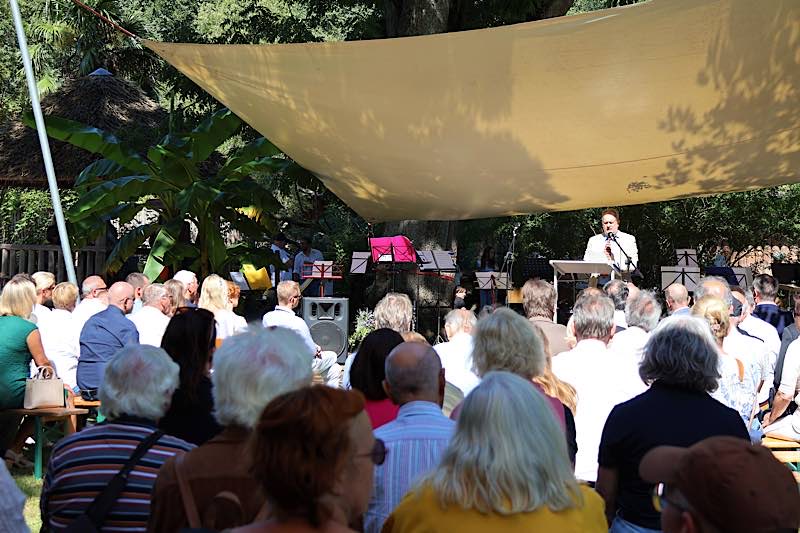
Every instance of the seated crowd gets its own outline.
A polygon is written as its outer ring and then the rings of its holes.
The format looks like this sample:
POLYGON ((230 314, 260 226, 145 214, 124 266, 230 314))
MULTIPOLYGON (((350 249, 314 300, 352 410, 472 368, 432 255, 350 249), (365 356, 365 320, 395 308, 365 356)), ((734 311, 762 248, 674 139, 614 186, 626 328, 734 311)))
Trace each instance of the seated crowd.
MULTIPOLYGON (((532 279, 522 288, 525 315, 500 307, 478 319, 470 309, 454 309, 444 319, 448 341, 434 346, 411 331, 413 305, 406 295, 391 292, 375 306, 375 327, 343 365, 314 342, 306 322, 295 314, 302 295, 297 281, 284 280, 277 285, 278 305, 259 322, 248 324, 235 312, 239 290, 215 274, 199 283, 193 272, 181 271, 164 284, 151 282, 139 272, 108 287, 100 276, 87 277, 79 288, 43 272, 13 277, 0 292, 0 447, 9 465, 25 464, 21 451, 32 432, 32 421, 5 411, 22 407, 26 381, 35 367, 52 366, 70 394, 98 400, 105 420, 59 440, 51 450, 40 500, 43 531, 234 531, 238 532, 359 531, 375 533, 523 531, 568 532, 786 532, 800 529, 800 492, 791 471, 758 443, 764 434, 800 442, 800 412, 793 409, 800 396, 800 349, 796 323, 774 304, 777 286, 772 276, 757 276, 752 291, 733 290, 723 278, 703 277, 691 300, 685 287, 676 284, 665 290, 666 318, 656 295, 617 281, 580 293, 567 326, 554 323, 555 291, 549 283, 532 279)), ((0 482, 7 521, 25 531, 16 487, 1 464, 0 482)))

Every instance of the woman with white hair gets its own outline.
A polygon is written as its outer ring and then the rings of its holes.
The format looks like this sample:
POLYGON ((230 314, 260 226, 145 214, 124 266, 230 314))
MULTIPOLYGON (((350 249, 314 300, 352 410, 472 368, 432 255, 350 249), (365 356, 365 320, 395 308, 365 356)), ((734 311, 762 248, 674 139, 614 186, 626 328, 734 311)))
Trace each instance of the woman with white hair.
POLYGON ((562 432, 552 415, 548 402, 527 380, 508 372, 489 372, 465 400, 455 433, 438 468, 426 476, 405 498, 385 523, 383 532, 400 533, 420 531, 469 533, 473 532, 500 531, 509 533, 534 531, 568 533, 606 532, 601 498, 587 486, 579 484, 573 474, 562 432))
POLYGON ((198 303, 198 307, 211 311, 214 315, 216 321, 217 341, 219 343, 223 340, 234 335, 242 332, 247 329, 247 324, 244 318, 237 315, 233 312, 230 300, 228 296, 228 286, 226 280, 215 274, 211 274, 203 280, 200 297, 198 303))
POLYGON ((157 423, 168 408, 173 394, 178 385, 179 368, 161 348, 138 344, 124 347, 107 363, 99 393, 107 423, 92 426, 59 441, 53 449, 43 485, 40 505, 45 530, 63 530, 86 512, 93 500, 104 491, 113 478, 130 459, 135 449, 147 440, 150 447, 136 463, 128 476, 124 497, 118 497, 105 518, 106 523, 124 524, 127 531, 144 531, 150 512, 150 500, 156 472, 167 459, 192 448, 191 444, 157 431, 157 423))
POLYGON ((596 488, 606 501, 606 514, 612 533, 647 533, 661 530, 660 515, 653 507, 651 495, 654 486, 641 479, 638 467, 643 456, 652 448, 663 445, 686 447, 712 436, 725 435, 747 439, 748 433, 736 411, 723 405, 708 394, 717 389, 719 376, 717 348, 707 323, 699 318, 683 315, 672 315, 658 325, 645 345, 639 371, 641 379, 651 386, 645 392, 613 408, 605 423, 599 449, 599 465, 596 488))
POLYGON ((184 527, 200 527, 198 523, 190 523, 190 506, 198 511, 198 518, 204 527, 214 530, 222 530, 252 522, 263 507, 264 498, 245 458, 247 443, 263 409, 275 396, 310 385, 312 377, 312 361, 314 355, 298 333, 286 327, 250 328, 246 333, 229 338, 214 354, 213 393, 216 420, 224 428, 220 434, 178 460, 169 460, 160 471, 154 492, 152 512, 148 528, 153 533, 179 530, 184 527), (184 478, 191 494, 191 503, 187 504, 179 488, 179 475, 184 478), (234 496, 236 504, 227 506, 215 496, 226 491, 234 496))
MULTIPOLYGON (((37 298, 34 283, 23 277, 15 277, 4 286, 0 295, 0 410, 22 408, 27 378, 29 377, 31 360, 38 366, 49 366, 55 368, 45 355, 38 328, 30 319, 37 298)), ((33 431, 32 423, 27 423, 18 431, 22 417, 16 416, 0 415, 0 450, 6 459, 19 463, 24 463, 20 454, 25 440, 33 431)))

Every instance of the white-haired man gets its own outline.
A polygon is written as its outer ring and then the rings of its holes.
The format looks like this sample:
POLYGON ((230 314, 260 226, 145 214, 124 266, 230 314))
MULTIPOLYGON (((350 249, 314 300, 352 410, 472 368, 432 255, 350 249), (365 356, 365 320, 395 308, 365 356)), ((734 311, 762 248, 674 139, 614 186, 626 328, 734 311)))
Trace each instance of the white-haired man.
POLYGON ((161 341, 166 328, 171 318, 167 315, 170 307, 170 301, 168 293, 163 284, 155 283, 146 286, 142 293, 142 307, 138 313, 131 313, 128 317, 134 324, 139 334, 139 343, 156 346, 161 346, 161 341))
POLYGON ((294 281, 281 281, 276 288, 278 304, 273 311, 268 312, 263 316, 262 323, 264 327, 284 327, 292 330, 299 334, 310 351, 315 354, 312 364, 313 370, 330 386, 339 388, 341 382, 342 368, 337 363, 337 353, 330 351, 324 351, 314 342, 307 324, 304 319, 295 314, 295 308, 299 306, 302 297, 299 284, 294 281))
POLYGON ((196 307, 199 296, 199 286, 196 274, 187 270, 181 270, 176 272, 172 279, 179 281, 184 284, 185 290, 184 297, 187 307, 196 307))
POLYGON ((664 290, 667 309, 671 315, 691 315, 691 310, 689 306, 690 298, 687 288, 683 285, 679 283, 673 283, 664 290))
POLYGON ((148 450, 134 466, 128 477, 128 486, 123 497, 118 497, 105 519, 106 524, 125 524, 126 531, 144 531, 150 512, 151 493, 155 482, 155 474, 167 459, 195 447, 185 441, 157 432, 157 423, 169 407, 172 396, 179 383, 179 367, 162 349, 143 345, 132 345, 122 349, 106 364, 103 382, 99 393, 107 423, 96 425, 64 438, 54 446, 43 485, 40 506, 44 527, 48 530, 64 530, 87 510, 90 504, 109 484, 112 479, 129 460, 136 448, 146 440, 150 440, 148 450))
POLYGON ((52 310, 44 304, 52 300, 52 293, 56 283, 55 275, 50 272, 40 271, 31 275, 36 289, 36 302, 34 306, 33 313, 36 318, 36 322, 52 310))
POLYGON ((467 309, 460 309, 449 311, 445 318, 445 331, 449 342, 437 344, 434 348, 440 359, 446 373, 447 381, 455 386, 466 396, 473 388, 479 384, 480 379, 473 369, 472 353, 473 347, 472 330, 477 322, 476 318, 473 312, 467 309))
POLYGON ((650 337, 650 333, 655 329, 659 322, 662 309, 660 304, 653 293, 649 291, 642 291, 628 298, 625 308, 625 316, 628 327, 624 330, 615 334, 608 347, 617 355, 627 371, 623 379, 627 380, 632 392, 637 394, 645 391, 648 387, 641 379, 638 372, 639 366, 642 359, 644 347, 650 337))
MULTIPOLYGON (((405 294, 401 293, 389 292, 376 304, 374 311, 375 329, 387 328, 396 331, 402 335, 411 331, 412 324, 413 310, 412 304, 410 298, 405 294)), ((345 389, 350 389, 350 369, 356 354, 355 351, 347 356, 344 366, 342 381, 342 387, 345 389)))
POLYGON ((95 314, 105 310, 108 305, 108 289, 104 280, 99 276, 94 275, 85 278, 81 286, 81 300, 75 308, 72 315, 75 329, 80 333, 87 320, 95 314))
POLYGON ((275 397, 308 385, 313 378, 310 363, 314 355, 302 338, 293 330, 278 327, 265 329, 252 329, 226 340, 214 354, 214 371, 212 375, 215 416, 224 429, 220 434, 179 460, 168 460, 159 472, 153 495, 152 510, 148 531, 154 532, 177 531, 189 525, 176 473, 179 468, 193 496, 193 505, 207 517, 212 509, 217 518, 213 523, 203 523, 204 527, 221 530, 251 523, 263 506, 264 500, 257 482, 249 471, 247 461, 230 459, 247 457, 248 438, 263 408, 275 397), (214 497, 222 491, 229 491, 238 497, 242 507, 240 517, 225 515, 225 506, 214 507, 221 502, 214 497))
POLYGON ((425 343, 406 342, 394 347, 385 361, 385 378, 383 386, 388 396, 400 407, 396 419, 375 430, 375 437, 383 441, 388 452, 386 461, 375 468, 372 496, 364 520, 364 533, 379 533, 386 520, 416 480, 436 467, 452 437, 456 424, 442 413, 446 374, 435 351, 425 343))
POLYGON ((555 375, 575 388, 579 399, 575 419, 578 448, 574 473, 578 479, 591 482, 596 481, 598 452, 603 426, 610 411, 617 403, 629 399, 635 395, 626 379, 619 379, 624 373, 624 367, 617 356, 606 347, 615 333, 614 314, 614 304, 608 296, 592 292, 577 298, 573 315, 577 344, 572 350, 563 353, 552 359, 552 369, 555 375))

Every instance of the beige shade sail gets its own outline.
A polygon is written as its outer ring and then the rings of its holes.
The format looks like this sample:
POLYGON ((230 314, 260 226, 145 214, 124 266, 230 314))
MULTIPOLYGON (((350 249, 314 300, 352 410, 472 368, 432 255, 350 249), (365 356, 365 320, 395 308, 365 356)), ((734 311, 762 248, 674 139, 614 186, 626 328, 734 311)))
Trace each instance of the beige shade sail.
POLYGON ((800 159, 800 0, 654 0, 633 6, 498 28, 418 37, 351 42, 274 45, 203 45, 144 42, 302 165, 319 176, 334 193, 369 221, 462 219, 651 202, 698 195, 757 188, 798 181, 800 159))

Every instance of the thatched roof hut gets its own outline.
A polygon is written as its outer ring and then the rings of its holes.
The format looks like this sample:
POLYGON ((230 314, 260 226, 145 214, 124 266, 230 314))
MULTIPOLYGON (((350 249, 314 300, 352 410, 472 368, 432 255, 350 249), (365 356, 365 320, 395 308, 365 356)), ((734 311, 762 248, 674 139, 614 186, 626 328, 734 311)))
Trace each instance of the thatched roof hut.
MULTIPOLYGON (((66 82, 61 88, 44 98, 41 103, 43 114, 63 117, 102 129, 136 145, 148 145, 159 140, 159 131, 166 120, 168 114, 141 90, 129 82, 114 77, 102 69, 92 74, 66 82)), ((0 125, 0 186, 26 186, 43 188, 47 186, 47 180, 36 131, 16 120, 0 125)), ((90 163, 100 157, 66 143, 50 139, 50 144, 56 175, 60 186, 71 186, 79 173, 90 163)))

